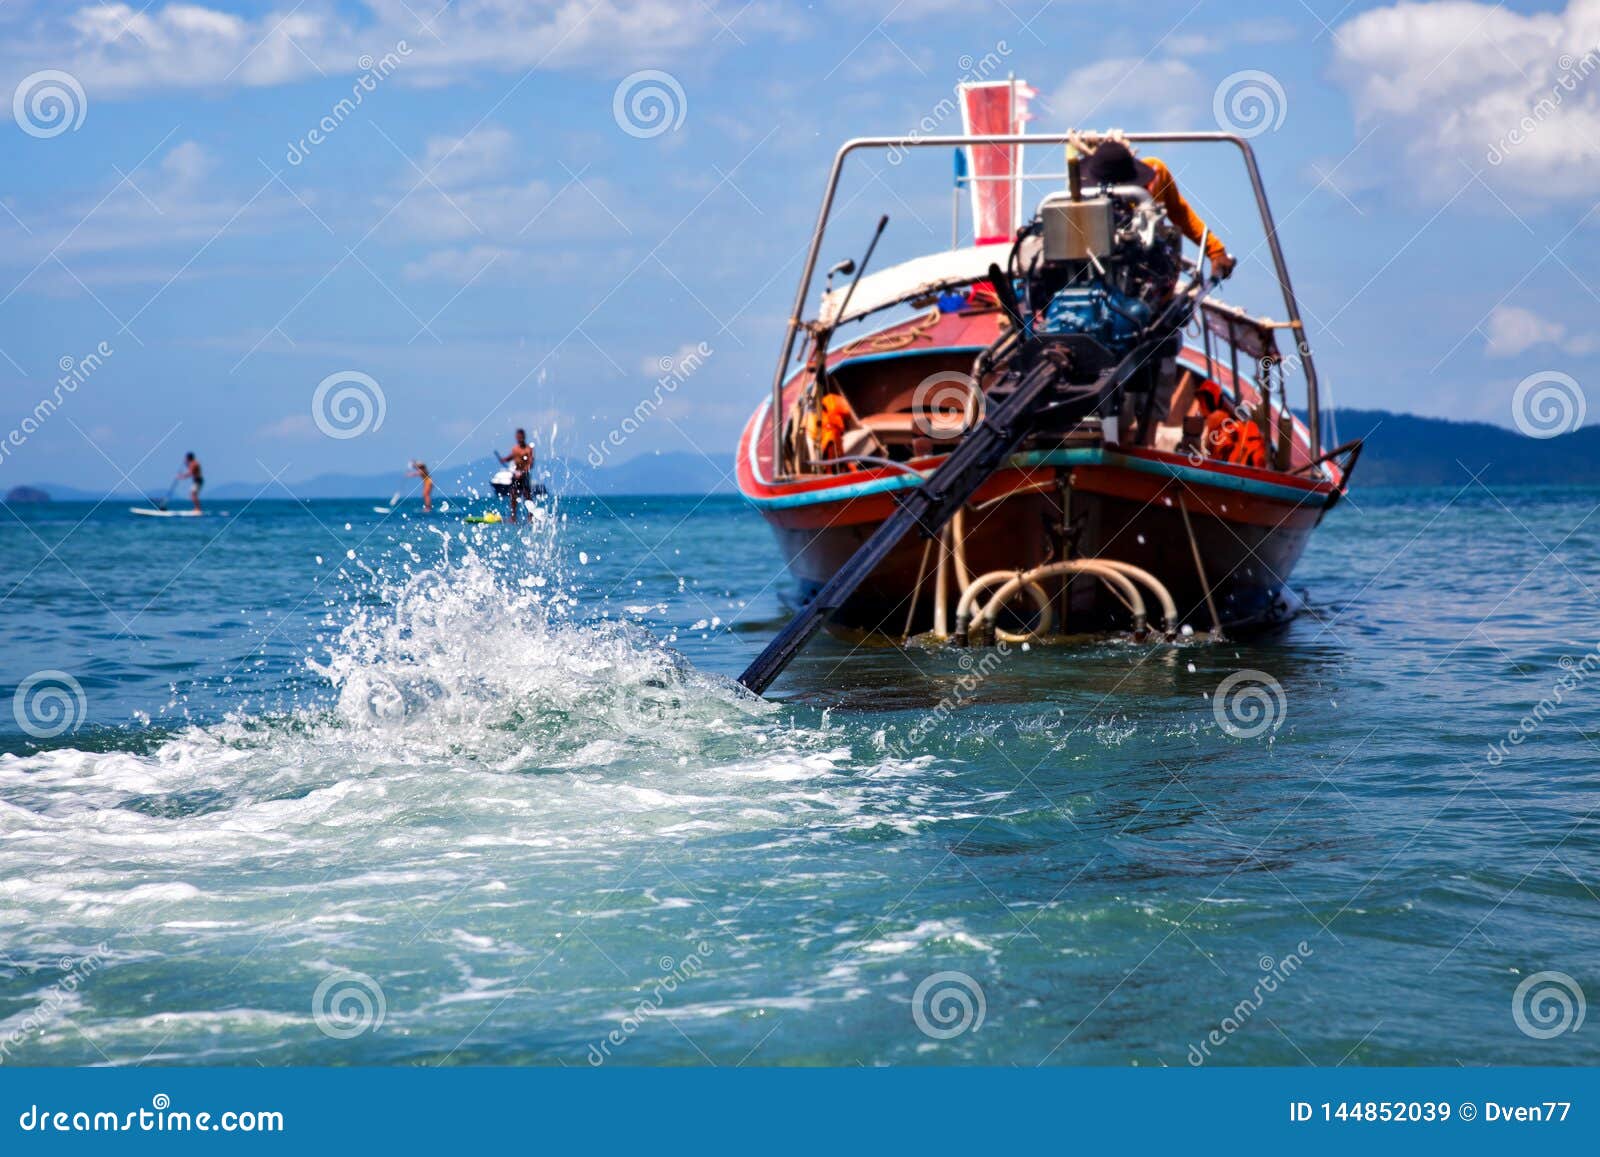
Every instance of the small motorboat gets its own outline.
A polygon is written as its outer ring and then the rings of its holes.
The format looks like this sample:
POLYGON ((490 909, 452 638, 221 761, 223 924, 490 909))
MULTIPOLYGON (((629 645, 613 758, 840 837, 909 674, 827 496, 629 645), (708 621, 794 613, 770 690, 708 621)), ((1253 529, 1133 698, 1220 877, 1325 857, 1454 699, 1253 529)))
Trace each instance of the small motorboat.
MULTIPOLYGON (((513 472, 509 469, 502 469, 493 473, 490 480, 491 487, 497 495, 504 497, 510 494, 513 482, 513 472)), ((531 496, 536 499, 547 496, 549 491, 542 481, 534 481, 531 487, 531 496)))
POLYGON ((1007 80, 961 86, 966 136, 852 139, 834 159, 770 394, 745 426, 735 461, 739 488, 771 526, 805 603, 741 680, 761 692, 821 625, 977 644, 997 638, 1033 641, 1096 630, 1238 631, 1281 620, 1297 605, 1287 582, 1314 529, 1345 493, 1361 442, 1324 450, 1316 370, 1250 143, 1227 133, 1129 133, 1127 142, 1206 144, 1239 151, 1259 210, 1286 318, 1276 320, 1215 299, 1216 279, 1184 255, 1182 237, 1140 185, 1084 187, 1076 152, 1110 136, 1089 131, 1024 137, 1026 86, 1007 80), (972 192, 975 244, 924 255, 865 277, 866 257, 833 267, 856 279, 826 292, 806 319, 812 277, 845 162, 854 152, 930 148, 957 149, 957 184, 972 192), (1033 144, 1068 156, 1067 171, 1024 170, 1023 150, 1033 144), (1241 463, 1218 452, 1224 427, 1253 441, 1253 458, 1241 463), (844 427, 824 444, 815 435, 824 400, 844 427), (879 316, 889 320, 845 341, 843 328, 879 316), (1024 214, 1026 191, 1041 180, 1049 184, 1024 214))

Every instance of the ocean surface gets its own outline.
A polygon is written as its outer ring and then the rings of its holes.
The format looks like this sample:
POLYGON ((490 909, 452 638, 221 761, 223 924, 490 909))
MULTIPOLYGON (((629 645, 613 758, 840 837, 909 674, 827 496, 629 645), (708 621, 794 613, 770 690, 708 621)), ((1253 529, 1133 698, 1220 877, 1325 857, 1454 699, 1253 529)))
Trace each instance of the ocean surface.
POLYGON ((730 681, 782 621, 791 591, 762 520, 736 499, 563 500, 533 527, 463 526, 463 505, 425 518, 414 502, 383 516, 368 502, 251 502, 199 521, 134 519, 121 503, 0 509, 0 1064, 1121 1065, 1600 1064, 1600 1024, 1583 1022, 1600 973, 1600 491, 1489 490, 1465 478, 1461 490, 1359 490, 1327 519, 1294 577, 1307 609, 1287 630, 1250 643, 1098 641, 1003 654, 866 648, 820 638, 763 704, 730 681))

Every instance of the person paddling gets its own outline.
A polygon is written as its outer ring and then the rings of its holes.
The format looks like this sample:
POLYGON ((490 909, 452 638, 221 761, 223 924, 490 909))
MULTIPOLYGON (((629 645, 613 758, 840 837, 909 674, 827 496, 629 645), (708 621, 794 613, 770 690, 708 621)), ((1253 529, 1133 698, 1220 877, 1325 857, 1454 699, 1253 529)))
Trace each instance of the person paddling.
POLYGON ((187 477, 191 484, 190 496, 195 514, 201 514, 200 492, 204 482, 203 472, 200 463, 193 452, 188 452, 185 456, 184 466, 174 478, 175 482, 187 477))
POLYGON ((422 479, 422 500, 424 513, 431 512, 431 499, 434 483, 428 468, 425 463, 413 460, 411 464, 411 471, 408 476, 422 479))
POLYGON ((507 456, 496 455, 501 464, 510 464, 512 471, 512 480, 509 492, 510 512, 510 522, 517 523, 519 499, 532 500, 531 474, 534 461, 534 451, 528 443, 525 430, 519 427, 515 432, 516 443, 507 456))

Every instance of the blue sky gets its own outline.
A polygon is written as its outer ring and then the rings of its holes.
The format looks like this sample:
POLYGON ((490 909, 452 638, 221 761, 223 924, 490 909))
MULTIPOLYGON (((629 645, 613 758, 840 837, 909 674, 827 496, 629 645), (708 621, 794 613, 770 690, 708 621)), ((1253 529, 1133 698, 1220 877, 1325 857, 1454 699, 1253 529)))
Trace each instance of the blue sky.
MULTIPOLYGON (((14 431, 72 364, 104 345, 112 352, 0 461, 0 487, 41 479, 90 487, 157 483, 193 448, 217 482, 401 469, 415 455, 441 466, 481 457, 521 422, 572 454, 604 436, 654 390, 662 362, 704 344, 703 362, 618 454, 700 449, 725 466, 741 425, 765 392, 829 159, 845 137, 913 131, 975 67, 1015 73, 1039 90, 1034 128, 1215 128, 1242 73, 1265 73, 1271 122, 1254 138, 1325 381, 1338 404, 1513 423, 1513 391, 1529 374, 1565 374, 1581 388, 1600 380, 1596 244, 1600 207, 1600 0, 1566 5, 1156 2, 1130 6, 1062 2, 628 0, 389 0, 150 5, 12 0, 0 7, 0 81, 15 101, 0 136, 0 426, 14 431), (383 423, 353 438, 327 437, 312 415, 318 385, 333 374, 364 374, 383 393, 383 423), (629 113, 630 93, 665 92, 667 123, 643 122, 659 105, 629 113), (41 87, 66 95, 65 106, 28 100, 41 87)), ((942 151, 899 165, 856 166, 825 254, 831 260, 858 251, 878 213, 891 214, 881 265, 948 244, 950 158, 942 151)), ((1228 297, 1275 312, 1265 254, 1235 157, 1163 149, 1185 190, 1246 262, 1228 297)))

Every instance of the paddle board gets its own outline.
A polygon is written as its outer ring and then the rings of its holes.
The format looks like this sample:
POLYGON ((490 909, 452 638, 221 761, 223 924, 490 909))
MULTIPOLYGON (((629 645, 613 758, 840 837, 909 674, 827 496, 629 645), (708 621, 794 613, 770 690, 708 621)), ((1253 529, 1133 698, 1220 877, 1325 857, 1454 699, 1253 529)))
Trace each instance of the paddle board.
POLYGON ((165 510, 153 508, 130 507, 130 513, 141 516, 162 518, 179 517, 202 517, 203 513, 192 509, 174 510, 165 510))
POLYGON ((504 521, 503 517, 497 513, 490 513, 483 515, 470 515, 466 517, 464 521, 469 524, 497 524, 504 521))

